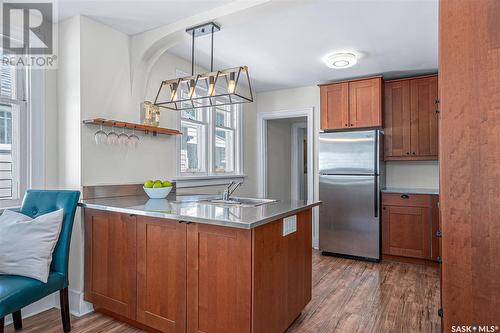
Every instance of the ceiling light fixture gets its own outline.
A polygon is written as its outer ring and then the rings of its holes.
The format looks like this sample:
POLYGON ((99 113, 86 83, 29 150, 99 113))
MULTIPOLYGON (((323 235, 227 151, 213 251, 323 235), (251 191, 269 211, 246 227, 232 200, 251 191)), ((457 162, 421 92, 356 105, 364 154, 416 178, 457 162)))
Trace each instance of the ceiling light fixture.
POLYGON ((253 102, 253 96, 247 66, 242 66, 228 69, 213 71, 213 52, 214 48, 213 39, 214 33, 220 30, 219 26, 213 22, 210 22, 205 24, 187 29, 186 32, 192 36, 191 63, 191 76, 183 77, 162 81, 155 100, 154 104, 160 107, 172 110, 184 110, 196 108, 213 107, 246 103, 253 102), (211 67, 209 73, 199 74, 194 74, 195 56, 195 37, 211 34, 211 67), (167 97, 167 101, 161 101, 163 97, 167 97), (241 86, 246 83, 247 86, 241 86))
POLYGON ((357 64, 357 55, 351 52, 336 52, 326 55, 323 60, 327 67, 334 69, 342 69, 351 67, 357 64))

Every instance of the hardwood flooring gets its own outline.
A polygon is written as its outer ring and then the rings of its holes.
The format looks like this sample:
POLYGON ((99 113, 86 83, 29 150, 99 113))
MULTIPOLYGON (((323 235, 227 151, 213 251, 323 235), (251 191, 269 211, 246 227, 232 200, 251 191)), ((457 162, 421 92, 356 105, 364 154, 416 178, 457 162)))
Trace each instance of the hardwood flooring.
MULTIPOLYGON (((384 262, 377 264, 322 256, 316 251, 313 256, 313 298, 301 315, 288 330, 287 333, 311 333, 398 332, 440 332, 440 318, 436 315, 439 304, 439 276, 437 268, 419 265, 393 262, 384 262)), ((98 313, 93 313, 80 318, 72 317, 72 333, 138 333, 142 331, 98 313)), ((60 310, 52 309, 27 319, 23 321, 23 330, 17 332, 30 332, 57 333, 62 332, 60 310)), ((6 333, 14 333, 13 325, 6 327, 6 333)))

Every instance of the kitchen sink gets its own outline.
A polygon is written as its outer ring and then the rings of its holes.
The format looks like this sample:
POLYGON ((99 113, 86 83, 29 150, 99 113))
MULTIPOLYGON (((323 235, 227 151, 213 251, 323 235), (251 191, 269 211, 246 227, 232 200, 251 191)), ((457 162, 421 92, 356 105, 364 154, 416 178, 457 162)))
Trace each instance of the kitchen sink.
POLYGON ((237 197, 233 197, 228 200, 224 200, 219 198, 217 199, 211 199, 199 200, 202 202, 219 205, 235 206, 244 207, 254 207, 272 203, 276 202, 279 200, 269 199, 251 198, 237 197))

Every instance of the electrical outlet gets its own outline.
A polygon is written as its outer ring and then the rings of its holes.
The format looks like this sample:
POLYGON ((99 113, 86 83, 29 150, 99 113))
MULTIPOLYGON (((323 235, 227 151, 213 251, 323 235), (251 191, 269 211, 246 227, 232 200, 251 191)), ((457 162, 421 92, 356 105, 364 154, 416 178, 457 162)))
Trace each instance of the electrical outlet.
POLYGON ((286 236, 297 231, 297 217, 298 216, 294 215, 283 219, 283 236, 286 236))

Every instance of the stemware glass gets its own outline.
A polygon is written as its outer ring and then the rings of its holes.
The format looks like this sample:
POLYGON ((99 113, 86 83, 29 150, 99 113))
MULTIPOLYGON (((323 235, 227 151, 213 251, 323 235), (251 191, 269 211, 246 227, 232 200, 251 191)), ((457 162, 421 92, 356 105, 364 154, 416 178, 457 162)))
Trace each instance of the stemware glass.
POLYGON ((121 146, 125 146, 127 145, 129 140, 129 136, 126 134, 125 133, 125 128, 122 128, 122 132, 118 135, 118 144, 121 146))
POLYGON ((118 142, 118 136, 116 132, 114 130, 114 123, 112 127, 110 133, 108 133, 107 138, 107 144, 110 145, 116 145, 118 142))
POLYGON ((100 128, 95 134, 95 142, 97 145, 101 145, 107 142, 107 134, 103 131, 102 127, 102 123, 100 126, 100 128))
POLYGON ((137 147, 137 146, 139 142, 139 138, 135 133, 135 126, 132 130, 132 134, 128 136, 128 144, 129 146, 134 148, 137 147))

